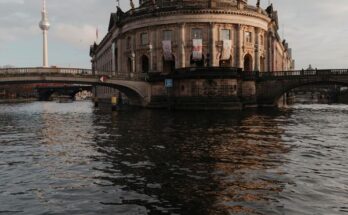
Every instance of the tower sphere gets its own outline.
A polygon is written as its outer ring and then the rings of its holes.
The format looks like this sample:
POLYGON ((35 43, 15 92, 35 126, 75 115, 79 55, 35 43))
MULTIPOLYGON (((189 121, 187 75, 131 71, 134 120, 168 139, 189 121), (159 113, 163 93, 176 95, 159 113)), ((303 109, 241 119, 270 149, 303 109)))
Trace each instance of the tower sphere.
POLYGON ((49 24, 48 20, 41 20, 39 24, 40 29, 43 30, 47 30, 45 31, 49 30, 50 26, 50 22, 49 24))
POLYGON ((43 7, 41 13, 42 17, 40 22, 39 25, 40 29, 43 30, 47 30, 45 31, 49 30, 50 26, 49 20, 48 19, 48 15, 46 9, 46 1, 44 0, 43 3, 43 7))

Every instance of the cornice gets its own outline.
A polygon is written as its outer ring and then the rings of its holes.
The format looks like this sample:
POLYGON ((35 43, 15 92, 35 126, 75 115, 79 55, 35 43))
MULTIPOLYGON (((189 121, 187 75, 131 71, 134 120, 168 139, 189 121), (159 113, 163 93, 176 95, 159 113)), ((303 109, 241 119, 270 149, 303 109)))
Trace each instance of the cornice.
POLYGON ((247 16, 261 19, 265 21, 269 22, 272 20, 266 15, 258 12, 245 9, 246 10, 241 10, 235 9, 231 10, 215 9, 196 9, 192 10, 186 9, 176 9, 178 10, 161 11, 157 11, 155 10, 151 12, 151 11, 145 14, 137 15, 136 13, 132 15, 128 15, 124 20, 122 20, 120 24, 123 26, 123 25, 128 24, 134 21, 150 18, 159 17, 170 16, 184 14, 184 15, 191 14, 207 14, 216 15, 221 14, 228 15, 232 15, 247 16))

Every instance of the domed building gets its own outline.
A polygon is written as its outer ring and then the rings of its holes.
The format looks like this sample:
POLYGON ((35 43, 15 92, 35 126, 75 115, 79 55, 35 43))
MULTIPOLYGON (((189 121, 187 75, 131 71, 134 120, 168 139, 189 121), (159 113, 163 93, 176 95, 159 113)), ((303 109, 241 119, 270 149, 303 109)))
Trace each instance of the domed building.
MULTIPOLYGON (((265 9, 260 8, 260 0, 255 6, 249 5, 247 0, 140 0, 139 7, 134 7, 134 1, 130 0, 131 9, 125 13, 118 7, 117 12, 111 14, 108 32, 101 42, 92 46, 90 52, 92 68, 96 73, 111 76, 122 76, 134 78, 142 77, 146 74, 170 74, 176 71, 190 71, 194 68, 205 68, 212 70, 219 68, 239 68, 246 72, 256 71, 263 72, 294 70, 294 63, 290 49, 285 41, 281 39, 278 33, 278 16, 272 5, 265 9)), ((193 87, 184 85, 181 89, 188 89, 193 87)))

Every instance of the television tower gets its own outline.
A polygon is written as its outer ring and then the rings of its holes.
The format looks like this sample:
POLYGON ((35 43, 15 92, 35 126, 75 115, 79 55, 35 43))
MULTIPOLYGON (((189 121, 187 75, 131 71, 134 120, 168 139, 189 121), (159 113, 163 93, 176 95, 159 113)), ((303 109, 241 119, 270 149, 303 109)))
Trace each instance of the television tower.
POLYGON ((42 18, 39 24, 40 29, 43 31, 43 67, 48 67, 48 41, 47 37, 48 31, 50 27, 50 24, 48 20, 48 14, 46 10, 46 0, 43 0, 43 5, 41 13, 42 17, 42 18))

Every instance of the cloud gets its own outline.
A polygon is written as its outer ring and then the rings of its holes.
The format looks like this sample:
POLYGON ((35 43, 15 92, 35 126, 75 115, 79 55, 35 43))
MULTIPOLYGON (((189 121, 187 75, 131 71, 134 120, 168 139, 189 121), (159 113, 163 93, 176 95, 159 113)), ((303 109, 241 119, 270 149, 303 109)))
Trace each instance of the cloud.
POLYGON ((38 32, 38 30, 36 26, 30 26, 26 28, 18 27, 15 26, 11 27, 1 27, 0 25, 0 46, 5 44, 9 42, 15 42, 18 40, 20 40, 26 37, 29 37, 37 34, 38 32))
POLYGON ((0 4, 24 4, 24 0, 0 0, 0 4))
MULTIPOLYGON (((293 49, 293 55, 297 63, 297 68, 307 67, 309 63, 316 67, 320 68, 337 67, 348 67, 348 40, 345 38, 348 32, 348 28, 346 22, 348 19, 348 7, 347 0, 290 0, 286 1, 282 0, 272 0, 275 9, 279 11, 280 31, 280 36, 284 31, 284 36, 287 40, 293 49)), ((54 56, 73 56, 77 53, 81 56, 85 56, 85 67, 90 67, 90 60, 88 54, 88 49, 95 39, 95 35, 96 27, 99 26, 99 34, 100 40, 107 30, 110 13, 116 11, 114 0, 47 0, 48 11, 51 24, 51 28, 49 32, 49 39, 50 47, 60 44, 67 44, 68 50, 59 49, 53 51, 60 51, 54 56)), ((0 64, 8 64, 2 59, 6 59, 6 54, 1 47, 5 46, 18 51, 18 55, 21 55, 23 51, 19 44, 28 41, 41 41, 41 32, 38 26, 41 16, 40 12, 41 8, 41 0, 0 0, 0 64)), ((121 7, 125 10, 129 9, 129 0, 120 0, 121 7)), ((41 56, 40 42, 36 51, 33 55, 41 56)), ((263 9, 267 6, 267 1, 261 1, 263 9)), ((16 63, 16 65, 26 66, 24 61, 16 63)), ((255 5, 257 0, 249 0, 250 4, 255 5)), ((65 62, 61 59, 56 59, 63 64, 65 62)), ((65 64, 72 64, 71 60, 65 64)))
POLYGON ((61 40, 66 42, 73 46, 80 48, 85 48, 92 44, 94 42, 96 35, 96 28, 93 26, 85 24, 81 25, 74 25, 63 23, 59 23, 50 33, 54 39, 61 40))

